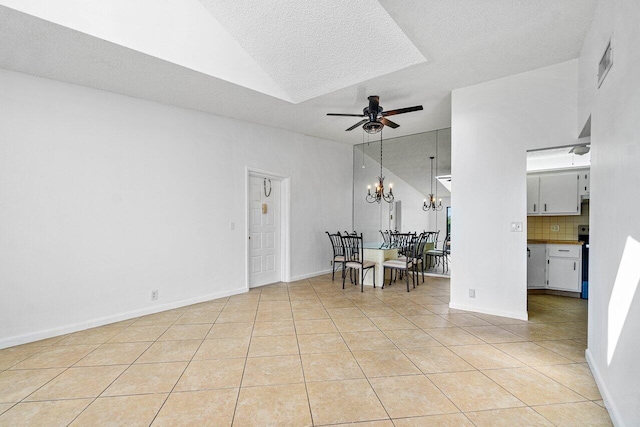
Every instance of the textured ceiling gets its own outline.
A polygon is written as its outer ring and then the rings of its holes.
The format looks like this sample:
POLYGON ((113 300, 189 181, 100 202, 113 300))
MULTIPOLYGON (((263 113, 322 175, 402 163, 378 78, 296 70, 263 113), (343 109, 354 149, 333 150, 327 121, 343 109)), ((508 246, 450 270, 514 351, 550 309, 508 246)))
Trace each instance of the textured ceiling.
MULTIPOLYGON (((367 9, 350 18, 360 28, 367 28, 371 21, 376 25, 365 60, 359 56, 353 69, 344 66, 345 52, 359 49, 347 41, 338 43, 333 53, 323 48, 323 53, 314 57, 319 68, 332 70, 333 57, 340 58, 340 76, 320 89, 303 88, 301 99, 316 91, 334 90, 296 105, 132 49, 0 5, 0 68, 21 72, 272 126, 318 137, 355 144, 362 142, 362 131, 343 131, 354 122, 352 118, 326 117, 327 112, 361 112, 368 95, 380 95, 381 105, 387 110, 421 104, 425 110, 394 117, 400 128, 386 130, 385 137, 408 135, 450 126, 451 90, 577 58, 597 0, 528 1, 488 0, 477 2, 466 0, 381 0, 380 4, 419 51, 429 61, 384 74, 385 60, 396 55, 378 47, 389 27, 379 28, 367 9), (377 67, 371 76, 360 71, 363 64, 377 67)), ((267 55, 257 57, 260 44, 268 41, 270 34, 309 34, 319 38, 327 36, 323 31, 300 27, 300 23, 278 19, 287 16, 289 1, 264 2, 272 9, 258 28, 241 23, 227 28, 232 35, 239 34, 237 41, 266 70, 288 70, 279 77, 279 84, 299 89, 296 85, 304 85, 305 75, 294 60, 267 55)), ((326 9, 321 18, 320 27, 342 32, 343 40, 349 40, 343 17, 336 15, 338 9, 326 9), (343 29, 335 30, 331 22, 340 22, 343 29)), ((211 10, 221 22, 242 22, 243 6, 225 8, 225 13, 239 14, 226 17, 211 10)), ((291 57, 300 58, 310 53, 288 38, 271 42, 293 43, 291 57)), ((299 1, 315 13, 317 2, 299 1)), ((408 64, 416 60, 404 58, 408 64)))
POLYGON ((318 0, 313 2, 296 0, 279 0, 275 3, 261 0, 200 0, 215 18, 284 90, 295 103, 303 101, 426 61, 424 57, 402 31, 377 0, 318 0))

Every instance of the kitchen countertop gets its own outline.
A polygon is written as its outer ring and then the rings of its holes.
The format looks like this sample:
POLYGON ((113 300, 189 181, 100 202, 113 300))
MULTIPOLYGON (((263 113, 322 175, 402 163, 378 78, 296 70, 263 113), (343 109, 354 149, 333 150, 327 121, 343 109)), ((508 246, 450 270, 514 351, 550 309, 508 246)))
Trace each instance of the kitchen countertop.
POLYGON ((583 241, 565 240, 560 240, 538 239, 528 239, 527 242, 529 244, 564 244, 583 245, 584 243, 583 241))

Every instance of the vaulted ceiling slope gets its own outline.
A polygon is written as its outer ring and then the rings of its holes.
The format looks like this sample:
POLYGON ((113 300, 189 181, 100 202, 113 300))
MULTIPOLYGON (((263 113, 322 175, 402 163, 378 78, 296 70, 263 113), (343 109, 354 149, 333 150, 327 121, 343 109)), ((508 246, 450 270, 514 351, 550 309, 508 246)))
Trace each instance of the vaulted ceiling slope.
POLYGON ((368 95, 378 95, 385 110, 422 103, 426 109, 398 117, 399 129, 389 130, 387 136, 401 136, 450 126, 450 90, 578 58, 597 0, 530 1, 496 0, 473 2, 466 0, 323 0, 309 1, 281 0, 277 2, 216 0, 113 0, 107 3, 96 0, 0 0, 0 68, 12 70, 276 127, 323 138, 352 143, 362 142, 361 131, 343 132, 354 121, 349 118, 327 117, 326 112, 361 113, 368 95))

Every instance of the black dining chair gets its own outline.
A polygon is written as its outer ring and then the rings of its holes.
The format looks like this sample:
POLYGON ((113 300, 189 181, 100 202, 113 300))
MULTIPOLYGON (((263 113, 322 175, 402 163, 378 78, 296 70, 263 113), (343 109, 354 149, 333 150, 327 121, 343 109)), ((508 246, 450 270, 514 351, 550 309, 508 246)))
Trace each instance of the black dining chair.
POLYGON ((326 232, 331 242, 333 252, 332 273, 332 279, 333 281, 336 269, 336 264, 338 264, 342 269, 344 275, 345 266, 344 265, 345 261, 344 250, 341 237, 340 232, 333 234, 326 232))
POLYGON ((414 264, 414 270, 417 275, 419 269, 424 283, 424 278, 425 264, 425 249, 427 242, 428 236, 428 232, 422 232, 417 238, 417 240, 413 262, 414 264))
POLYGON ((444 240, 440 249, 435 248, 431 250, 426 251, 425 255, 436 264, 429 264, 437 266, 436 267, 442 263, 443 275, 448 269, 448 265, 450 250, 450 235, 447 235, 444 240))
MULTIPOLYGON (((375 269, 376 263, 372 261, 364 261, 364 255, 363 240, 362 235, 357 236, 351 235, 342 236, 342 242, 345 253, 345 268, 356 272, 356 285, 360 280, 361 290, 362 293, 364 289, 364 277, 368 270, 373 270, 373 287, 376 288, 375 279, 375 269)), ((346 272, 343 272, 343 290, 345 287, 346 272)))
MULTIPOLYGON (((395 279, 393 277, 393 272, 394 270, 404 275, 408 292, 410 291, 409 280, 410 271, 415 273, 414 262, 418 245, 418 239, 414 233, 412 240, 405 246, 405 255, 396 259, 390 259, 383 262, 383 290, 385 286, 384 279, 386 276, 386 268, 391 269, 390 279, 387 286, 390 286, 395 279)), ((415 289, 416 274, 410 274, 412 277, 413 286, 415 289)))

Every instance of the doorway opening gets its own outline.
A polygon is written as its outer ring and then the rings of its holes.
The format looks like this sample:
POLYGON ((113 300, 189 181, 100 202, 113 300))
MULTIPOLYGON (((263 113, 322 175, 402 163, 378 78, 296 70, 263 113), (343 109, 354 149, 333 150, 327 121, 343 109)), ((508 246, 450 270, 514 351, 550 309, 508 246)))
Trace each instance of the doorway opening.
MULTIPOLYGON (((537 307, 551 295, 585 299, 588 298, 589 227, 590 179, 590 137, 578 139, 575 145, 535 150, 527 152, 527 285, 527 306, 529 310, 537 307)), ((576 308, 575 316, 586 315, 587 305, 586 300, 579 304, 580 314, 576 308)), ((575 308, 576 302, 566 302, 575 308)))
POLYGON ((246 175, 246 259, 247 289, 290 280, 289 232, 289 178, 276 173, 254 169, 247 168, 246 175))

